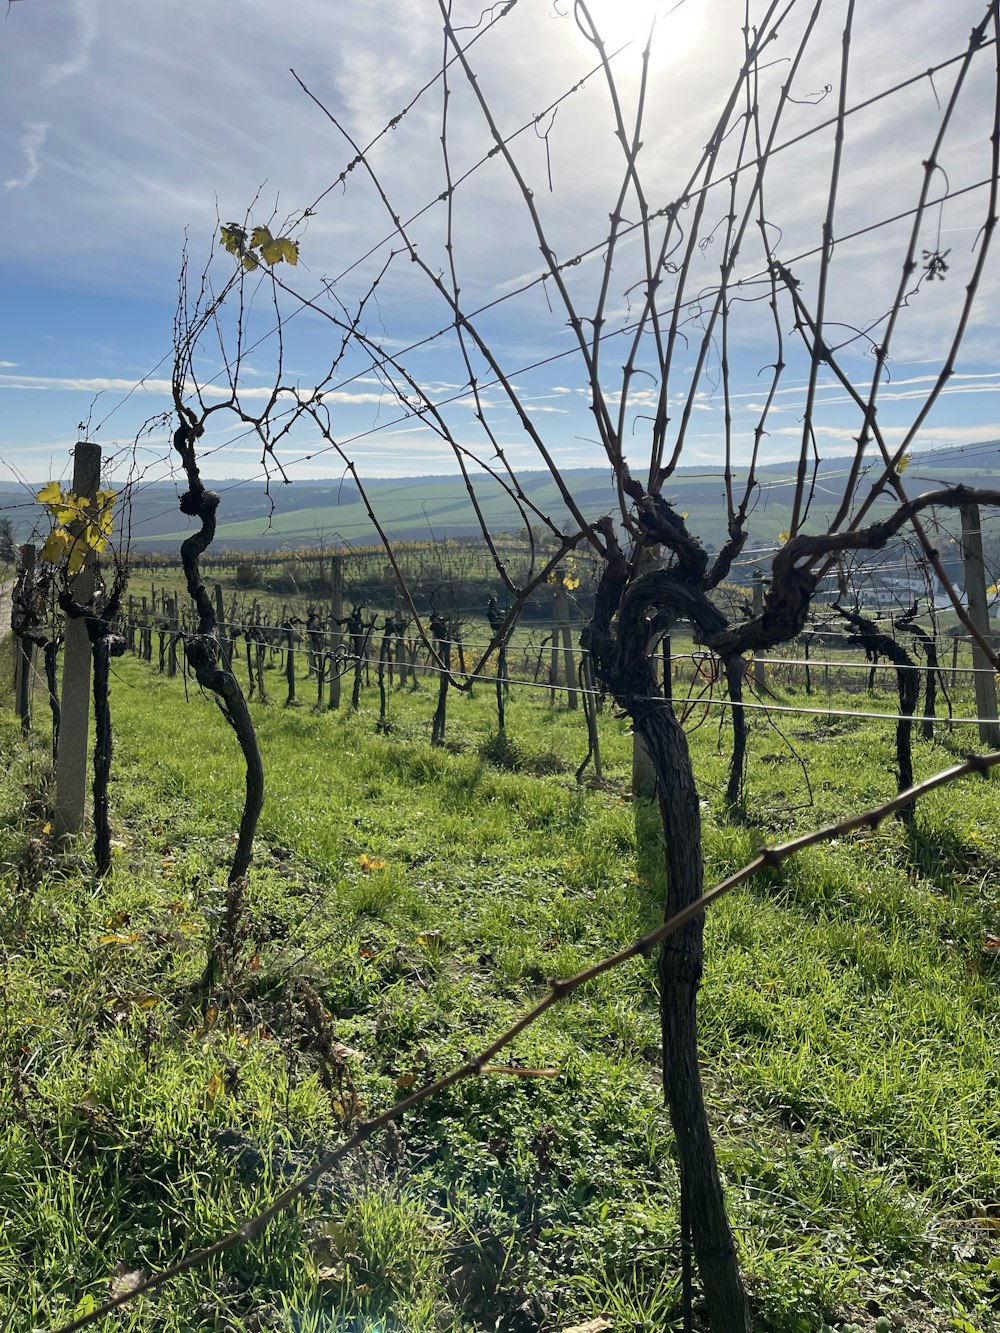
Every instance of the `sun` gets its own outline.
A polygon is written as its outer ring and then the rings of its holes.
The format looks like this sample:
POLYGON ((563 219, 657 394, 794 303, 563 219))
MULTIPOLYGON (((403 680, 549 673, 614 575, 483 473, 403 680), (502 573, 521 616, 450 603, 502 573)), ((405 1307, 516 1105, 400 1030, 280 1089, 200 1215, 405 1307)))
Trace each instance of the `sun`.
MULTIPOLYGON (((702 32, 704 16, 704 0, 585 0, 585 4, 609 54, 630 43, 629 52, 623 52, 619 59, 628 63, 630 55, 637 61, 655 19, 655 27, 649 61, 652 67, 662 67, 685 57, 692 49, 702 32)), ((580 42, 586 41, 574 21, 573 26, 580 42)), ((573 0, 565 0, 566 8, 572 10, 573 0)))

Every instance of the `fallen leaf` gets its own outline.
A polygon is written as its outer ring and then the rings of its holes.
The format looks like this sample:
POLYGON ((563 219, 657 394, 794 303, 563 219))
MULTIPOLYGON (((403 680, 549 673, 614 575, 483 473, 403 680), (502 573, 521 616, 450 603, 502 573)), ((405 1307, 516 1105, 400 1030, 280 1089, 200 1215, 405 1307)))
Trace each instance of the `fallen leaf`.
POLYGON ((605 1333, 605 1331, 613 1328, 613 1322, 602 1315, 584 1323, 563 1329, 561 1333, 605 1333))
POLYGON ((214 1027, 219 1015, 219 1010, 217 1005, 210 1005, 205 1012, 201 1026, 195 1032, 196 1037, 203 1036, 214 1027))
POLYGON ((342 1260, 335 1264, 319 1266, 316 1271, 316 1279, 320 1282, 343 1283, 347 1275, 347 1264, 342 1260))
POLYGON ((366 853, 362 853, 358 859, 359 866, 363 872, 368 873, 384 869, 386 865, 385 859, 370 856, 366 853))
POLYGON ((212 1109, 223 1087, 223 1079, 220 1072, 217 1068, 212 1074, 205 1089, 205 1100, 207 1109, 212 1109))
POLYGON ((98 937, 97 944, 100 948, 112 945, 128 945, 133 943, 139 939, 139 932, 134 931, 127 934, 110 933, 98 937))
POLYGON ((365 1059, 364 1054, 355 1049, 338 1042, 332 1046, 332 1053, 337 1059, 342 1060, 350 1058, 359 1059, 365 1059))

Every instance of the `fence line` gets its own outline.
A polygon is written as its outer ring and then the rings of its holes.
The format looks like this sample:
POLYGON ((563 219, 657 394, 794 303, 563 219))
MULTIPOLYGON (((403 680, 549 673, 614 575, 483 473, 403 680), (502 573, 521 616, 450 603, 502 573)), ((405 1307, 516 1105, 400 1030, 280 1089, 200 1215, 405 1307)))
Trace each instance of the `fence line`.
MULTIPOLYGON (((915 713, 905 714, 874 710, 858 710, 827 707, 808 707, 784 704, 744 701, 736 703, 729 699, 710 695, 705 697, 691 696, 682 702, 693 707, 742 708, 746 710, 815 716, 830 716, 888 721, 906 721, 947 725, 976 725, 993 720, 978 717, 934 716, 915 713)), ((513 687, 550 691, 567 689, 566 684, 482 673, 468 678, 472 683, 499 684, 513 687)), ((358 666, 375 667, 390 665, 388 661, 375 656, 345 652, 336 659, 342 666, 338 673, 342 676, 358 666)), ((843 666, 868 671, 873 665, 865 663, 831 662, 827 664, 815 661, 798 663, 793 659, 763 659, 765 664, 797 664, 807 667, 820 665, 843 666)), ((416 669, 425 674, 446 675, 454 678, 462 675, 429 662, 416 664, 416 669)), ((607 698, 608 692, 602 689, 575 685, 575 692, 595 698, 607 698)), ((898 668, 892 664, 877 664, 882 670, 931 670, 925 664, 898 668)), ((679 654, 671 657, 671 661, 696 660, 696 654, 679 654)), ((642 696, 645 701, 672 705, 674 701, 650 696, 642 696)), ((173 630, 181 639, 194 636, 194 632, 173 630)), ((414 665, 405 663, 407 671, 414 671, 414 665)), ((281 652, 285 645, 272 645, 281 652)), ((150 627, 137 625, 141 630, 150 627)))
MULTIPOLYGON (((774 665, 798 666, 805 669, 823 667, 869 672, 874 671, 908 671, 925 672, 932 669, 951 675, 998 675, 991 667, 952 666, 943 662, 933 669, 925 661, 899 665, 889 662, 858 662, 845 659, 805 658, 801 659, 760 656, 754 660, 765 666, 774 665)), ((311 639, 323 638, 324 642, 344 637, 345 629, 307 629, 301 620, 291 625, 267 622, 233 622, 219 619, 216 625, 221 636, 238 637, 254 632, 285 636, 291 633, 297 636, 297 644, 309 649, 311 639)), ((178 626, 164 625, 133 620, 130 624, 134 629, 158 633, 177 634, 184 638, 196 633, 178 626)), ((519 643, 507 640, 502 644, 493 644, 493 652, 503 647, 516 652, 550 648, 551 644, 535 642, 519 643)), ((492 641, 469 639, 456 635, 447 641, 472 649, 489 649, 492 641)), ((671 663, 714 654, 706 647, 702 653, 670 653, 671 663)), ((409 645, 418 640, 418 635, 390 631, 387 636, 392 640, 402 637, 409 645)), ((950 636, 944 641, 934 641, 943 647, 954 642, 973 642, 972 636, 950 636)), ((562 623, 549 626, 532 624, 531 630, 545 629, 551 634, 563 628, 562 623)), ((578 643, 573 650, 578 657, 590 656, 591 650, 578 643)), ((385 634, 384 628, 374 627, 365 632, 375 638, 385 634)), ((845 644, 845 651, 864 651, 860 645, 845 644)), ((914 644, 895 639, 902 648, 912 648, 914 644)), ((267 645, 276 648, 283 648, 285 644, 276 643, 267 645)))

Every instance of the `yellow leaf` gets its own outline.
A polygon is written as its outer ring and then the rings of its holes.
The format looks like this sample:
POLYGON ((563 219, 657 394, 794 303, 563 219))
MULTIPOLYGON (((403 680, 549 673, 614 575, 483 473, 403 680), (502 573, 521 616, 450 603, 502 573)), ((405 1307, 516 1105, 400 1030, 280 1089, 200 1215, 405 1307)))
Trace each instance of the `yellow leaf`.
POLYGON ((59 481, 51 481, 38 492, 35 498, 37 502, 47 505, 58 503, 62 500, 62 493, 59 481))
POLYGON ((273 239, 270 230, 267 226, 256 226, 252 233, 250 243, 253 248, 262 248, 271 244, 273 239))
POLYGON ((255 239, 258 232, 266 232, 266 239, 253 242, 259 246, 261 256, 267 264, 272 266, 284 260, 292 264, 296 264, 298 257, 298 244, 289 238, 272 238, 266 228, 257 228, 254 233, 255 239))
POLYGON ((134 943, 139 937, 139 932, 134 931, 127 934, 113 933, 104 934, 98 938, 97 943, 98 947, 104 947, 112 945, 126 945, 134 943))
POLYGON ((58 564, 65 554, 72 539, 62 529, 55 529, 47 538, 43 546, 40 557, 43 561, 53 565, 58 564))
POLYGON ((78 574, 82 571, 86 563, 88 552, 86 545, 76 540, 73 544, 69 554, 67 567, 68 571, 71 576, 78 574))
POLYGON ((233 255, 239 255, 246 244, 246 232, 238 223, 231 223, 222 226, 221 231, 220 243, 233 255))
POLYGON ((366 853, 362 853, 358 859, 359 865, 363 872, 368 873, 379 870, 384 869, 386 865, 385 859, 370 856, 366 853))
POLYGON ((49 834, 52 830, 52 826, 51 822, 46 822, 42 829, 42 834, 49 834))
POLYGON ((298 243, 288 238, 279 238, 277 243, 281 248, 284 259, 291 265, 297 265, 299 250, 298 243))
POLYGON ((207 1109, 212 1109, 223 1087, 223 1079, 220 1072, 217 1068, 212 1074, 205 1089, 205 1100, 207 1109))
POLYGON ((73 497, 68 497, 61 501, 49 506, 51 512, 57 523, 65 527, 80 517, 81 508, 75 501, 73 497))
POLYGON ((249 272, 258 268, 259 264, 254 256, 247 254, 242 259, 242 263, 245 270, 249 272))

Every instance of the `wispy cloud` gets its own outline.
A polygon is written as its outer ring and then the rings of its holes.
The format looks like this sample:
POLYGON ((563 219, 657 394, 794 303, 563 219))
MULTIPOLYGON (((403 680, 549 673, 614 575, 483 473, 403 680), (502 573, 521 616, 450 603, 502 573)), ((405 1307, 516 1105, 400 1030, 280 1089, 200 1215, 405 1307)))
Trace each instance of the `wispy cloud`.
POLYGON ((9 178, 4 183, 4 190, 26 188, 36 179, 40 169, 40 151, 45 142, 49 126, 42 122, 27 122, 19 144, 25 159, 25 170, 20 176, 9 178))
MULTIPOLYGON (((172 381, 165 379, 146 379, 140 382, 118 377, 71 377, 19 375, 0 373, 0 390, 41 391, 60 391, 93 393, 131 391, 172 397, 172 381)), ((323 401, 344 404, 384 404, 387 394, 367 391, 330 390, 322 394, 323 401)), ((240 387, 239 396, 240 400, 268 400, 272 393, 271 386, 240 387)), ((231 395, 228 385, 203 385, 200 391, 204 398, 226 399, 231 395)), ((310 386, 299 390, 290 386, 281 390, 279 397, 297 398, 301 401, 314 398, 314 391, 310 386)), ((194 395, 196 386, 187 383, 185 391, 194 395)))
POLYGON ((75 44, 72 50, 65 60, 47 65, 42 73, 41 80, 44 86, 52 87, 84 71, 89 63, 91 51, 97 35, 98 29, 96 14, 89 0, 72 0, 72 9, 76 22, 75 44))

